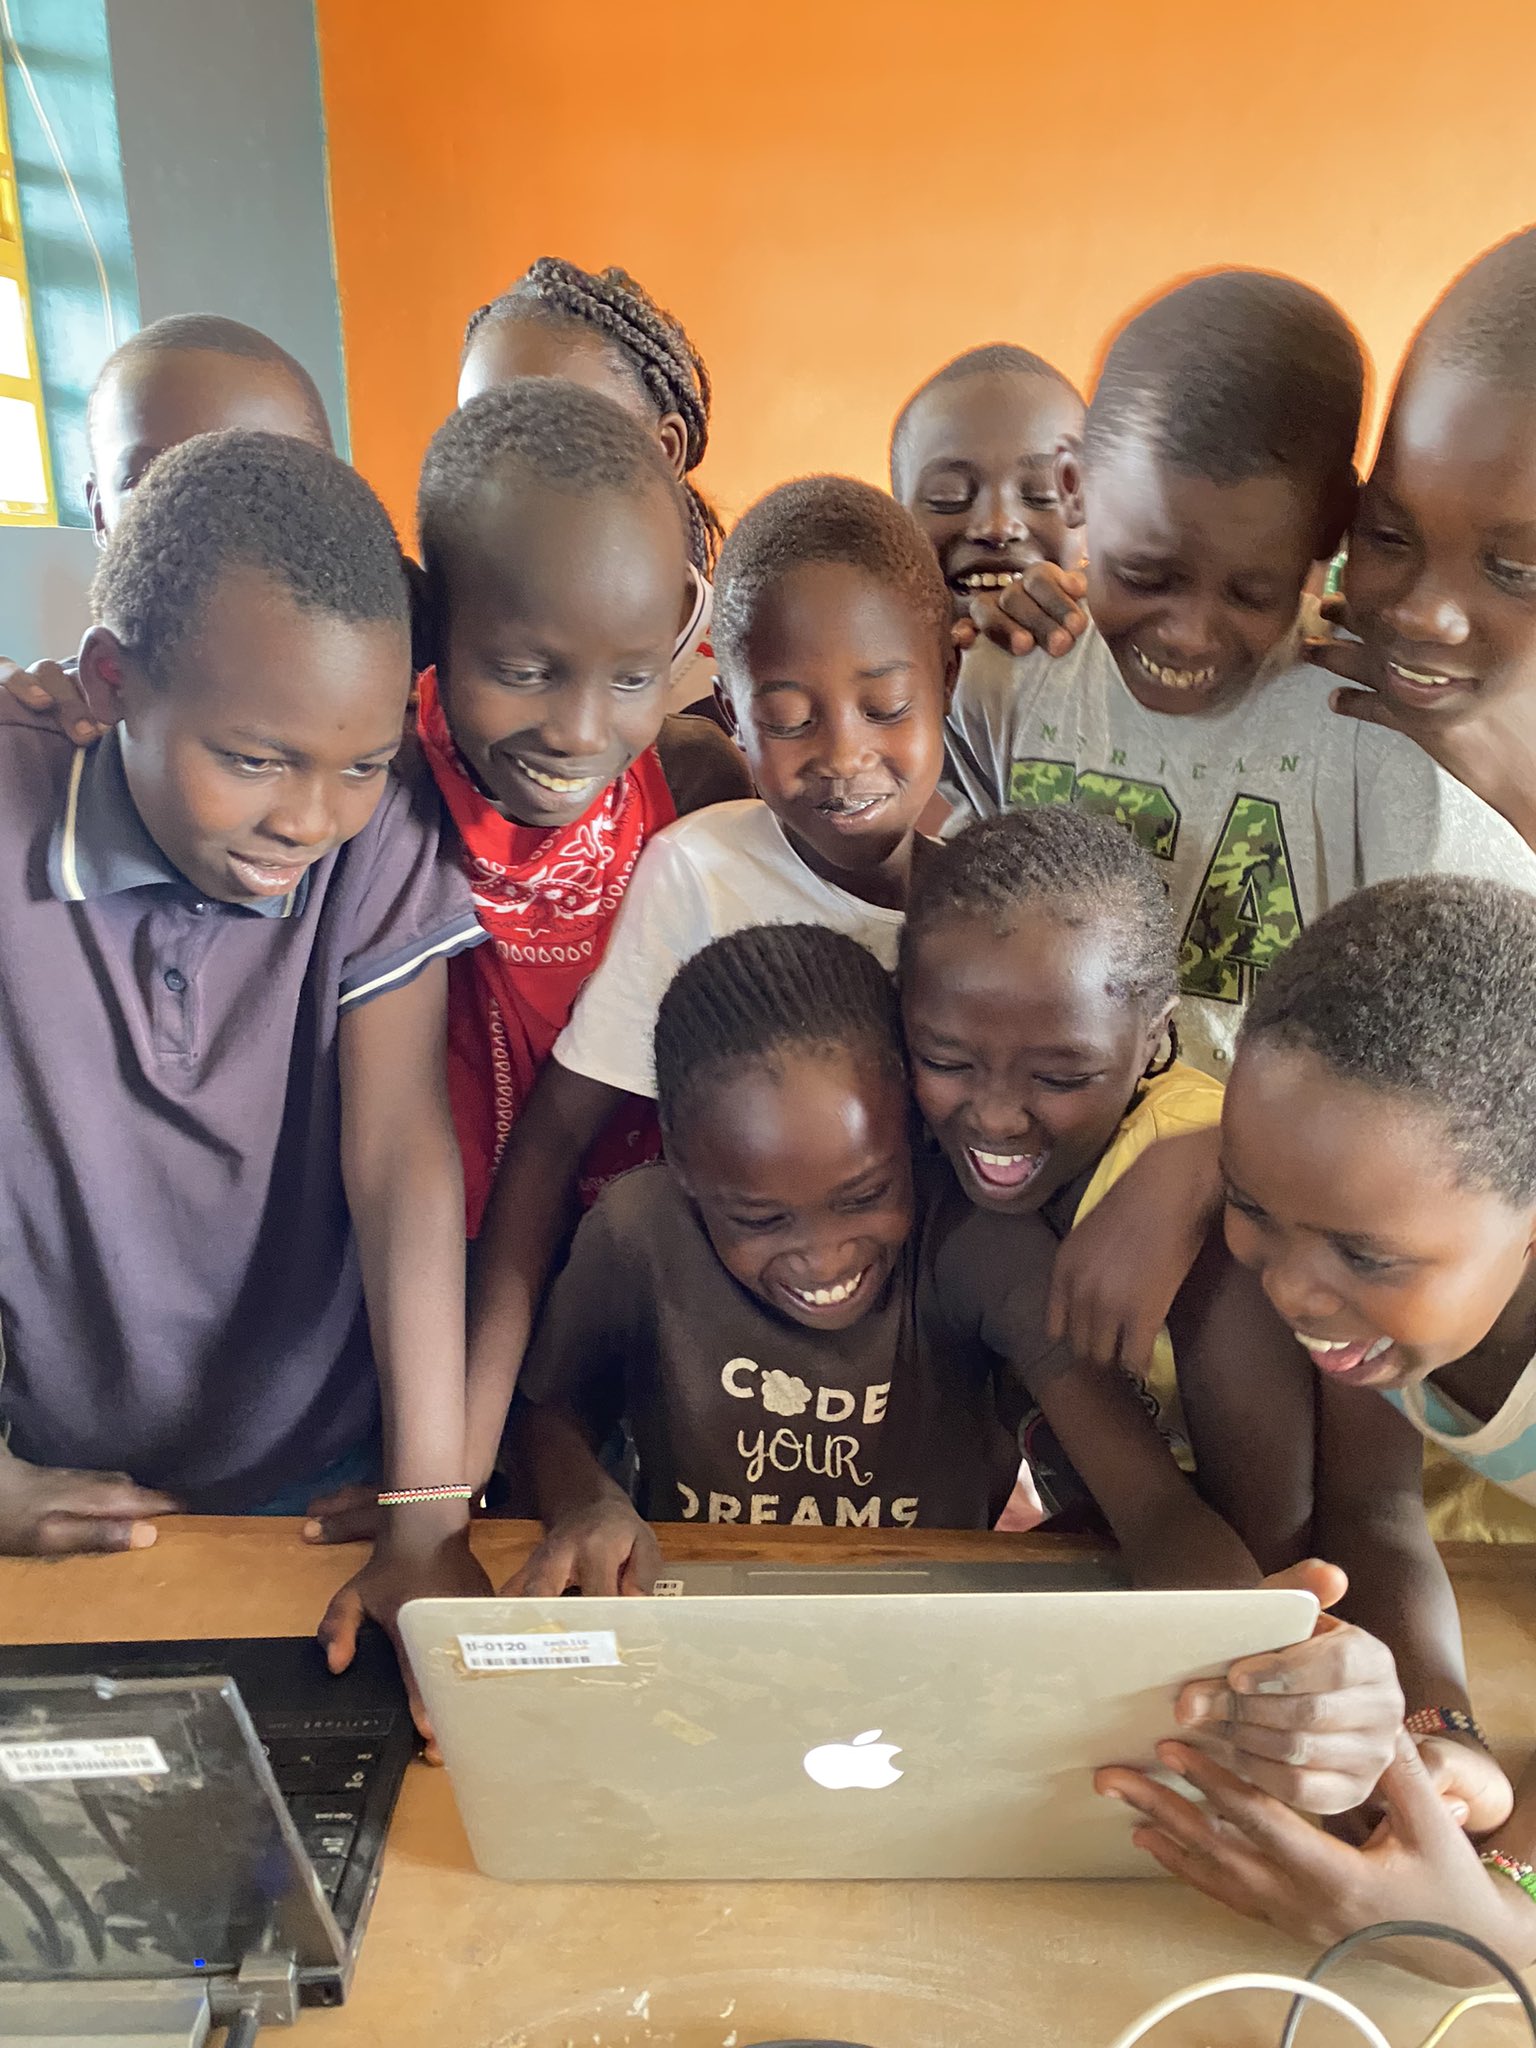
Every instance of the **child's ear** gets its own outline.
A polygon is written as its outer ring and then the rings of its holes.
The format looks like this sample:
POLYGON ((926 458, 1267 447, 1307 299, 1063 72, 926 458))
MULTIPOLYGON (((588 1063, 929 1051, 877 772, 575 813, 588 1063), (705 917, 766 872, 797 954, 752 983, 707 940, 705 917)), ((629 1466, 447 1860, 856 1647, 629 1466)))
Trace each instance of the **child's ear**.
POLYGON ((1055 486, 1062 506, 1065 523, 1070 529, 1078 529, 1086 524, 1083 496, 1083 473, 1081 436, 1069 435, 1058 441, 1055 458, 1055 486))
POLYGON ((84 479, 84 493, 88 510, 90 514, 95 543, 98 549, 105 546, 107 535, 103 509, 97 480, 93 471, 84 479))
POLYGON ((729 692, 718 675, 714 678, 714 698, 725 730, 730 738, 741 746, 741 735, 737 718, 729 692))
POLYGON ((681 482, 686 472, 687 442, 687 430, 682 417, 676 413, 667 413, 660 419, 656 432, 664 454, 676 478, 681 482))
POLYGON ((1332 561, 1354 519, 1361 491, 1360 478, 1352 465, 1344 474, 1335 479, 1324 502, 1319 540, 1313 559, 1320 561, 1332 561))
POLYGON ((1149 1022, 1144 1042, 1143 1075, 1147 1078, 1166 1072, 1179 1057, 1179 1045, 1175 1019, 1178 1003, 1175 997, 1149 1022))
POLYGON ((951 640, 946 646, 944 652, 945 666, 943 688, 943 702, 945 713, 949 710, 958 681, 962 658, 962 652, 951 640))
POLYGON ((115 634, 104 626, 94 625, 84 636, 78 656, 78 684, 92 716, 100 725, 116 725, 123 716, 122 695, 130 659, 115 634))

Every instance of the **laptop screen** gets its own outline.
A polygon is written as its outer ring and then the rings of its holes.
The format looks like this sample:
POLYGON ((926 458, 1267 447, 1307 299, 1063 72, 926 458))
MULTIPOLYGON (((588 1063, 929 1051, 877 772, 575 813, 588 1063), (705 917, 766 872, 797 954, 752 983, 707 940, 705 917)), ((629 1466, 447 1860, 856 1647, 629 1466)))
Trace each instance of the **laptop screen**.
POLYGON ((212 1677, 161 1680, 41 1679, 0 1681, 0 1981, 219 1975, 237 1969, 245 1956, 271 1951, 292 1955, 300 1967, 333 1965, 344 1947, 233 1684, 212 1677))

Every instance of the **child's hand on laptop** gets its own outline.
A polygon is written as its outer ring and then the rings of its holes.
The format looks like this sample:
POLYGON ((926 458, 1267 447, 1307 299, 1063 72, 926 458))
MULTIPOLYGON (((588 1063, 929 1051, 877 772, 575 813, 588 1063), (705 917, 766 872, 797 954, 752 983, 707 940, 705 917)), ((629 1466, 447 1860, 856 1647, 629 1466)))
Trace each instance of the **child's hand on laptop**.
MULTIPOLYGON (((1410 1737, 1400 1730, 1380 1790, 1385 1817, 1363 1847, 1340 1842, 1193 1749, 1178 1743, 1159 1744, 1159 1762, 1205 1798, 1205 1806, 1137 1772, 1110 1769, 1096 1774, 1096 1789, 1131 1806, 1139 1818, 1133 1839, 1170 1873, 1211 1898, 1317 1948, 1382 1921, 1439 1922, 1474 1933, 1521 1970, 1536 1962, 1536 1905, 1518 1885, 1486 1867, 1453 1810, 1445 1803, 1410 1737)), ((1451 1984, 1485 1983, 1491 1974, 1479 1959, 1440 1941, 1399 1940, 1382 1949, 1382 1956, 1421 1974, 1451 1984)))
MULTIPOLYGON (((1370 1796, 1392 1757, 1405 1712, 1392 1653, 1373 1636, 1324 1613, 1308 1641, 1271 1653, 1244 1658, 1231 1666, 1224 1679, 1198 1680, 1183 1688, 1175 1713, 1189 1740, 1264 1791, 1305 1812, 1322 1815, 1347 1813, 1370 1796)), ((1267 1585, 1312 1590, 1325 1610, 1344 1598, 1348 1579, 1337 1567, 1311 1559, 1265 1581, 1267 1585)))
POLYGON ((483 1597, 491 1591, 489 1579, 470 1548, 467 1525, 446 1531, 431 1524, 428 1511, 412 1507, 418 1526, 404 1536, 388 1530, 380 1539, 366 1565, 335 1593, 316 1631, 331 1671, 338 1674, 351 1664, 362 1622, 371 1618, 389 1633, 400 1662, 413 1718, 427 1746, 428 1762, 441 1762, 419 1691, 398 1635, 398 1613, 408 1600, 423 1597, 483 1597))
POLYGON ((557 1597, 574 1587, 586 1596, 649 1595, 663 1565, 655 1534, 626 1501, 605 1500, 570 1515, 550 1529, 517 1573, 500 1590, 507 1597, 557 1597))
POLYGON ((88 745, 109 729, 91 716, 74 673, 54 660, 43 660, 25 668, 9 658, 0 656, 0 686, 27 708, 40 713, 52 712, 60 727, 79 745, 88 745))
POLYGON ((1038 562, 1001 588, 973 594, 968 615, 957 620, 953 628, 954 643, 963 651, 985 636, 1012 655, 1025 655, 1039 647, 1055 657, 1067 653, 1084 631, 1088 618, 1080 603, 1087 589, 1084 576, 1049 562, 1038 562))
POLYGON ((39 1466, 22 1461, 0 1446, 0 1554, 56 1557, 75 1553, 110 1552, 149 1547, 156 1541, 155 1517, 179 1513, 178 1504, 168 1496, 137 1485, 126 1474, 39 1466))

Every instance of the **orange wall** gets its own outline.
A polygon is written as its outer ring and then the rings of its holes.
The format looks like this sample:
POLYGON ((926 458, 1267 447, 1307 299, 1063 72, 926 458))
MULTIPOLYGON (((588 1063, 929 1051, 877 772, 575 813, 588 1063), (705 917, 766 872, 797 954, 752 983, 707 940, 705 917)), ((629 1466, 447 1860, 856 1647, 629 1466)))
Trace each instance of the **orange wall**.
POLYGON ((1012 338, 1085 378, 1104 332, 1122 310, 1180 272, 1235 260, 1294 272, 1336 297, 1359 325, 1386 380, 1412 325, 1463 260, 1536 212, 1536 0, 1092 0, 1048 8, 1032 0, 443 0, 317 0, 355 460, 405 517, 426 438, 452 405, 463 319, 538 254, 558 252, 590 267, 619 260, 685 318, 715 374, 716 434, 701 478, 729 513, 787 474, 837 468, 881 478, 889 419, 910 388, 949 355, 977 341, 1012 338))

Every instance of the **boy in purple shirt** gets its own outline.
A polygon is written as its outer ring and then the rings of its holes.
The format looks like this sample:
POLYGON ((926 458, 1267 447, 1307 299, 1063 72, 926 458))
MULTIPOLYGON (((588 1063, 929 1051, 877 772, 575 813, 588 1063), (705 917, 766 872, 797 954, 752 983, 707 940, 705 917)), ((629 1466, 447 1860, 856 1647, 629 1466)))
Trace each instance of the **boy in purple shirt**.
POLYGON ((79 666, 82 694, 108 734, 82 751, 54 723, 0 696, 0 1435, 0 1551, 41 1553, 141 1547, 169 1506, 247 1512, 314 1479, 382 1430, 385 1490, 457 1495, 389 1507, 373 1558, 333 1602, 321 1630, 339 1667, 364 1611, 389 1624, 403 1599, 430 1590, 484 1590, 465 1538, 462 1185, 444 1083, 446 958, 481 938, 465 885, 438 850, 437 808, 389 778, 410 684, 407 588, 389 519, 362 480, 326 451, 265 432, 202 435, 160 459, 123 512, 104 553, 79 666))

